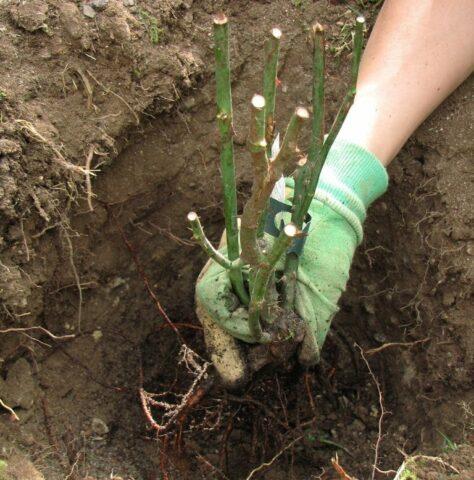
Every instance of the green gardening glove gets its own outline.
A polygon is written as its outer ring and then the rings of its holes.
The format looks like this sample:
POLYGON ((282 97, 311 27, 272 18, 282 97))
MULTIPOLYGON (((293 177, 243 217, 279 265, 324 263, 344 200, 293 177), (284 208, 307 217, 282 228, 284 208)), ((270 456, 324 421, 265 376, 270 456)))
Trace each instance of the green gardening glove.
MULTIPOLYGON (((385 169, 375 156, 357 145, 337 139, 331 149, 321 174, 315 198, 310 206, 311 224, 298 268, 295 306, 297 312, 305 324, 305 335, 298 354, 300 362, 306 365, 317 364, 320 358, 320 352, 334 316, 338 310, 337 303, 346 286, 354 253, 363 236, 363 224, 368 206, 387 190, 388 177, 385 169)), ((201 310, 225 331, 234 337, 249 343, 256 342, 247 327, 248 311, 240 305, 233 294, 227 271, 213 261, 204 274, 200 276, 196 288, 196 300, 201 310)), ((292 179, 286 179, 291 198, 294 183, 292 179)), ((283 262, 277 266, 277 271, 283 269, 283 262)))

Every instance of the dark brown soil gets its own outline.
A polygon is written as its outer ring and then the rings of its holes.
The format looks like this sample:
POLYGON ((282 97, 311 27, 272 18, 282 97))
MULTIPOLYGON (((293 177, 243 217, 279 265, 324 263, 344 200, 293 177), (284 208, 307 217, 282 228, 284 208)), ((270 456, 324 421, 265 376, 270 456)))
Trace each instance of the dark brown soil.
POLYGON ((339 478, 330 464, 335 454, 348 475, 364 480, 371 478, 381 410, 377 388, 355 343, 367 350, 401 342, 366 357, 383 392, 384 418, 378 467, 393 472, 375 478, 393 478, 406 454, 440 455, 461 473, 429 463, 418 466, 417 479, 470 478, 473 470, 467 445, 473 441, 473 367, 472 290, 474 251, 473 236, 473 79, 466 83, 419 129, 390 168, 391 185, 388 193, 372 208, 340 312, 325 346, 323 363, 314 370, 264 371, 242 392, 231 395, 216 386, 183 421, 181 434, 158 442, 143 413, 137 394, 143 372, 143 386, 149 392, 179 392, 187 375, 178 363, 179 345, 173 332, 166 327, 145 286, 146 280, 185 339, 201 355, 206 356, 192 301, 194 282, 206 258, 191 242, 184 215, 191 210, 200 212, 209 235, 216 241, 222 228, 210 31, 211 15, 224 7, 231 17, 236 145, 240 203, 248 196, 251 178, 245 146, 245 124, 250 96, 261 87, 261 46, 267 29, 278 24, 285 34, 278 106, 279 128, 283 127, 295 105, 309 102, 310 68, 306 35, 314 18, 330 26, 328 114, 333 115, 344 92, 348 60, 346 23, 361 9, 372 23, 376 12, 371 2, 249 1, 135 0, 135 6, 113 0, 91 20, 83 15, 80 1, 6 1, 0 5, 0 216, 0 287, 2 329, 40 326, 66 338, 54 339, 37 330, 0 334, 0 397, 20 418, 15 423, 6 409, 0 411, 0 457, 9 463, 8 479, 120 479, 248 479, 250 472, 285 448, 280 456, 250 478, 283 479, 339 478), (97 175, 92 179, 93 211, 89 211, 85 176, 67 165, 84 166, 89 153, 97 175))

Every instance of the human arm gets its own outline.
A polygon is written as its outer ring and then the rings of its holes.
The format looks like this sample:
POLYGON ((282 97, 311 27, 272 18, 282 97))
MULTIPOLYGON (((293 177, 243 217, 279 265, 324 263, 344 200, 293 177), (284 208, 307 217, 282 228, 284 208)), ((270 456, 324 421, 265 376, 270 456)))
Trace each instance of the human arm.
POLYGON ((470 75, 474 67, 474 2, 470 0, 386 0, 381 10, 366 46, 360 67, 355 100, 341 129, 339 137, 356 144, 371 152, 387 167, 413 132, 440 103, 461 83, 470 75))

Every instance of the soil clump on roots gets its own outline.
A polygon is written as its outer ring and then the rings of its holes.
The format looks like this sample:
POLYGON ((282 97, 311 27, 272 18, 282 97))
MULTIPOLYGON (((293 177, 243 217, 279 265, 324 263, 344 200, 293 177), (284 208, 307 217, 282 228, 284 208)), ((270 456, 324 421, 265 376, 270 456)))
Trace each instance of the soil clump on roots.
MULTIPOLYGON (((208 235, 216 242, 223 228, 210 42, 212 14, 225 8, 233 24, 232 58, 239 207, 250 194, 250 167, 245 145, 249 98, 260 89, 263 41, 268 29, 278 25, 284 33, 277 108, 281 130, 296 105, 309 102, 311 74, 309 50, 303 48, 309 25, 316 19, 329 27, 328 111, 333 115, 347 84, 351 22, 356 8, 372 25, 377 11, 370 2, 295 2, 291 0, 218 2, 182 0, 81 2, 48 0, 10 1, 0 5, 0 54, 3 74, 0 80, 0 295, 2 300, 0 338, 0 459, 0 477, 25 480, 50 479, 278 479, 343 478, 393 478, 407 455, 426 455, 407 465, 415 478, 470 478, 472 471, 474 338, 470 326, 474 252, 472 222, 473 188, 472 79, 461 86, 415 134, 390 168, 391 189, 370 210, 363 242, 355 258, 350 281, 317 368, 263 369, 242 392, 230 393, 216 386, 180 415, 171 433, 157 440, 140 400, 140 392, 167 394, 154 400, 178 403, 206 362, 202 333, 194 312, 193 285, 206 258, 190 238, 185 214, 199 207, 208 235), (159 309, 163 309, 183 339, 200 357, 186 351, 159 309)), ((163 411, 153 406, 149 412, 158 420, 163 411)))

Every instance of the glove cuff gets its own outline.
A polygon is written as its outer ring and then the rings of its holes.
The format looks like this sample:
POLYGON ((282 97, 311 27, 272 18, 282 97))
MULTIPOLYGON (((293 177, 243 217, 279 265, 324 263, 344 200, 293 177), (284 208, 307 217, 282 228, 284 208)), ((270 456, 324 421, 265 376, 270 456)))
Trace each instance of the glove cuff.
POLYGON ((355 144, 337 138, 329 153, 321 173, 315 197, 331 207, 345 218, 355 230, 359 244, 362 240, 363 233, 362 225, 366 217, 367 207, 387 190, 388 184, 388 176, 386 170, 374 154, 355 144))

